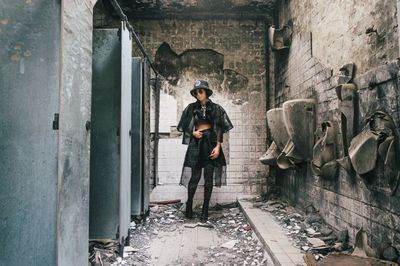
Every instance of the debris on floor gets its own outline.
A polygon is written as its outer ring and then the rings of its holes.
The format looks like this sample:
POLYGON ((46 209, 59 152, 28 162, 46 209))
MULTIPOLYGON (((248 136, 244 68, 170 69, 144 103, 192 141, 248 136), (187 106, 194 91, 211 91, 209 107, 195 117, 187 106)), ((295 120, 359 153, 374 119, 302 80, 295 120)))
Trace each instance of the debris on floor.
POLYGON ((397 266, 398 264, 393 262, 385 261, 374 258, 367 258, 344 254, 329 254, 325 259, 317 263, 311 264, 306 264, 309 266, 335 266, 339 265, 354 266, 397 266))
POLYGON ((351 254, 352 248, 348 243, 348 234, 347 230, 335 232, 329 226, 325 224, 321 216, 315 208, 311 205, 306 208, 306 213, 302 213, 284 202, 277 200, 262 201, 255 199, 253 203, 253 207, 259 208, 265 211, 272 213, 279 223, 284 229, 287 235, 293 239, 296 247, 300 249, 303 253, 312 253, 317 261, 322 259, 331 252, 341 252, 347 254, 351 254))
POLYGON ((110 239, 98 239, 94 240, 90 240, 89 243, 89 262, 91 266, 109 266, 113 263, 117 261, 118 257, 119 246, 118 241, 110 239))
MULTIPOLYGON (((149 251, 152 241, 157 241, 166 242, 165 236, 169 232, 188 230, 195 230, 199 227, 207 227, 202 230, 213 230, 215 235, 224 239, 224 242, 219 245, 204 247, 198 247, 204 255, 199 258, 195 258, 197 263, 186 263, 179 261, 170 265, 263 265, 271 265, 269 258, 262 245, 253 232, 243 213, 239 209, 237 203, 221 205, 217 205, 209 209, 209 220, 205 223, 200 222, 198 218, 189 219, 185 218, 183 212, 184 206, 181 202, 176 204, 160 205, 155 205, 151 207, 149 217, 143 221, 135 221, 131 223, 131 236, 129 248, 125 247, 124 256, 117 259, 111 266, 130 265, 154 265, 152 261, 152 257, 157 256, 149 251)), ((195 214, 199 214, 202 210, 194 209, 195 214)), ((194 256, 197 256, 196 251, 194 251, 194 256)))
MULTIPOLYGON (((300 249, 302 253, 305 253, 304 260, 308 266, 321 265, 349 265, 353 266, 362 265, 398 265, 392 264, 388 261, 379 260, 372 257, 375 255, 367 244, 367 237, 365 231, 361 228, 356 237, 355 250, 349 243, 348 231, 344 230, 336 232, 326 224, 321 216, 314 206, 310 205, 306 207, 305 214, 283 202, 276 199, 265 201, 258 197, 253 199, 253 207, 272 213, 279 223, 284 229, 286 233, 294 242, 296 247, 300 249)), ((395 261, 398 257, 387 255, 388 260, 395 261)), ((388 254, 394 254, 397 252, 391 252, 390 247, 388 254)))

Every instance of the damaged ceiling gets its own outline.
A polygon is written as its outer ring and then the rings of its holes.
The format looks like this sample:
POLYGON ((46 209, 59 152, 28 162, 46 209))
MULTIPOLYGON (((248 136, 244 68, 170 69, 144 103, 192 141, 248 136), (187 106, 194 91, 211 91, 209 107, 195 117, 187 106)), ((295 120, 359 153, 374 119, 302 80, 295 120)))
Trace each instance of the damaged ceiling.
MULTIPOLYGON (((205 0, 179 0, 175 1, 165 0, 145 0, 141 1, 133 0, 118 0, 119 3, 124 12, 132 19, 153 19, 176 18, 209 19, 221 19, 225 18, 246 19, 260 19, 269 18, 275 6, 275 0, 205 0)), ((108 0, 102 0, 102 4, 107 7, 110 5, 108 0)), ((112 8, 105 8, 108 10, 112 10, 112 8)))

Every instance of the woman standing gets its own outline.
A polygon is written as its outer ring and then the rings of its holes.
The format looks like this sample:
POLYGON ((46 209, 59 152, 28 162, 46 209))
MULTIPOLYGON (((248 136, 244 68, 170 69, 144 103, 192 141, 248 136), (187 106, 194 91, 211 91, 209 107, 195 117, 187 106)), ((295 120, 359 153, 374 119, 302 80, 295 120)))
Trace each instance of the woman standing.
POLYGON ((189 104, 184 110, 177 128, 178 131, 183 132, 183 138, 182 143, 188 145, 183 166, 181 178, 179 184, 188 188, 188 196, 185 215, 188 218, 193 218, 193 213, 192 208, 194 195, 201 176, 202 169, 204 169, 204 200, 201 217, 201 222, 206 222, 208 218, 208 209, 213 187, 213 185, 219 187, 226 184, 226 162, 224 154, 221 147, 223 140, 223 134, 233 128, 231 121, 223 108, 209 99, 213 92, 209 87, 207 81, 201 80, 196 80, 193 89, 190 90, 191 95, 197 99, 197 101, 189 104))

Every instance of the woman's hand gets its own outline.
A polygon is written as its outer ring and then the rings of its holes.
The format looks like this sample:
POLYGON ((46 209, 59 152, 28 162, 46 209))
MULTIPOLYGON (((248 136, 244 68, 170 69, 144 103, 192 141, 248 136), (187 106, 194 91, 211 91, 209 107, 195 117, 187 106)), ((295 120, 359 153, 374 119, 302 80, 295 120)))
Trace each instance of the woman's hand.
POLYGON ((194 130, 192 134, 195 138, 199 139, 202 138, 202 134, 203 134, 201 131, 197 130, 195 132, 194 130))
POLYGON ((211 153, 210 158, 213 160, 217 158, 218 158, 220 151, 220 144, 216 144, 218 145, 213 149, 211 153))

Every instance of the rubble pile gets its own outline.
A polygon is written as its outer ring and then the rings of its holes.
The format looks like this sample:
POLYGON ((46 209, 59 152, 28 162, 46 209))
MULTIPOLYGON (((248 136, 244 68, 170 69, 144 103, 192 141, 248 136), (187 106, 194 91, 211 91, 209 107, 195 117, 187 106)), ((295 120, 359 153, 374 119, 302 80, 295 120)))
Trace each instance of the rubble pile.
POLYGON ((94 266, 109 266, 113 263, 117 261, 118 255, 118 250, 119 248, 118 241, 109 239, 96 239, 98 240, 93 240, 89 241, 89 265, 94 266))
MULTIPOLYGON (((228 240, 219 246, 204 247, 202 251, 208 255, 202 259, 204 265, 267 265, 267 256, 261 244, 253 232, 244 215, 239 209, 237 203, 224 205, 217 205, 209 209, 209 219, 206 223, 202 223, 196 218, 190 220, 185 218, 183 212, 185 206, 181 203, 176 204, 158 205, 151 207, 149 217, 144 220, 136 220, 131 223, 131 233, 130 246, 124 248, 124 253, 123 257, 118 257, 110 266, 133 265, 153 265, 151 261, 151 255, 148 250, 151 241, 161 241, 158 236, 159 232, 169 232, 185 228, 193 228, 197 226, 207 227, 211 230, 215 230, 218 235, 228 240)), ((195 209, 194 212, 198 214, 202 211, 195 209)))
POLYGON ((289 206, 284 202, 276 200, 271 200, 267 201, 257 201, 253 203, 253 207, 256 207, 273 214, 273 215, 282 226, 286 232, 294 241, 294 245, 300 249, 304 253, 312 253, 317 261, 318 260, 322 259, 331 252, 340 252, 346 254, 351 254, 352 248, 348 243, 348 234, 347 230, 335 232, 327 225, 324 222, 317 210, 311 205, 306 208, 306 213, 300 213, 294 208, 289 206))
POLYGON ((210 257, 209 259, 209 263, 214 265, 267 265, 267 258, 265 253, 261 244, 255 235, 252 229, 244 215, 237 206, 232 208, 228 208, 222 211, 211 211, 209 221, 208 223, 214 226, 218 234, 224 235, 231 239, 222 245, 215 247, 211 247, 208 253, 210 257))

